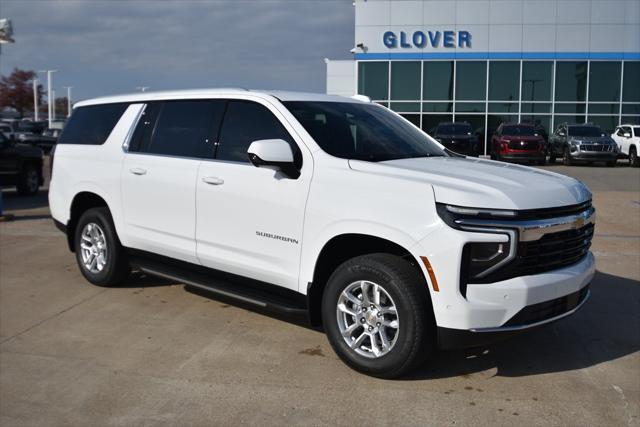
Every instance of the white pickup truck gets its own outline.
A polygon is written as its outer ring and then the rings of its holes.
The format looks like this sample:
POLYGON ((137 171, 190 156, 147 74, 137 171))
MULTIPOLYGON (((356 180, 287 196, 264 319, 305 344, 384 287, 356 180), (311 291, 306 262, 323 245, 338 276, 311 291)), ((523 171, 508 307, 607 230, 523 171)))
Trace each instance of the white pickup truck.
POLYGON ((211 291, 258 307, 308 315, 311 323, 323 327, 334 350, 351 367, 371 375, 388 378, 403 375, 423 362, 434 349, 480 344, 563 318, 579 309, 589 296, 588 286, 595 272, 594 258, 589 249, 596 219, 590 192, 581 182, 555 173, 454 154, 402 117, 379 105, 359 99, 314 94, 218 89, 117 96, 78 102, 55 150, 49 200, 54 223, 65 232, 83 275, 96 286, 118 285, 133 269, 211 291))

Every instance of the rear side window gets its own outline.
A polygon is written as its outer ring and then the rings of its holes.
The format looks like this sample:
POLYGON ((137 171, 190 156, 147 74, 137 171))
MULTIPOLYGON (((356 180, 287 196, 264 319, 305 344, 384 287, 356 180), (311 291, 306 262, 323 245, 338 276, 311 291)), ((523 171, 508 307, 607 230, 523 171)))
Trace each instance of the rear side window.
POLYGON ((128 106, 130 104, 122 103, 116 103, 82 107, 76 108, 65 126, 63 131, 58 141, 58 144, 100 145, 104 143, 128 106))
POLYGON ((210 100, 194 100, 192 101, 171 101, 148 104, 132 137, 130 151, 186 157, 205 158, 214 158, 215 136, 224 112, 224 101, 210 100))
POLYGON ((274 115, 263 105, 249 101, 235 101, 231 100, 228 104, 220 134, 220 144, 217 150, 216 159, 220 160, 240 162, 249 162, 247 151, 252 141, 267 139, 282 139, 288 142, 291 146, 296 165, 300 166, 302 160, 300 151, 286 130, 274 115))

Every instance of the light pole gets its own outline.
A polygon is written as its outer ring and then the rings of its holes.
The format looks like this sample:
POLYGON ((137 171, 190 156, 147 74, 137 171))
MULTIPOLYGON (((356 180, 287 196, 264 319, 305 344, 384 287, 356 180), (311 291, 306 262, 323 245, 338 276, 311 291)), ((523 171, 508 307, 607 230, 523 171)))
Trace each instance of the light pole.
POLYGON ((48 127, 51 128, 53 119, 52 117, 53 111, 52 106, 52 102, 55 103, 54 99, 52 101, 52 78, 52 74, 58 70, 41 70, 38 72, 47 73, 47 87, 48 109, 48 127))
MULTIPOLYGON (((55 89, 52 89, 52 106, 52 110, 51 108, 52 114, 53 119, 54 121, 56 117, 56 101, 55 89)), ((52 121, 50 118, 49 120, 49 128, 51 128, 51 125, 52 121)))
POLYGON ((71 99, 71 91, 72 87, 63 87, 67 89, 67 117, 70 117, 71 113, 71 104, 72 106, 71 99))
POLYGON ((34 106, 34 121, 38 121, 39 119, 39 113, 38 108, 39 110, 38 99, 38 79, 34 78, 33 81, 33 86, 34 106))

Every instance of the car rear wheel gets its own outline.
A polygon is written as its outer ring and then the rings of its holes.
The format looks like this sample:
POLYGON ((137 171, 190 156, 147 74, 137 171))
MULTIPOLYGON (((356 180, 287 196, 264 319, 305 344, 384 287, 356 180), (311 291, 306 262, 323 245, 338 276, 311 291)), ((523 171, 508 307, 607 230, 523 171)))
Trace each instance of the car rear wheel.
POLYGON ((33 165, 25 165, 18 177, 17 190, 20 195, 33 195, 37 193, 39 188, 40 182, 40 177, 38 173, 37 168, 33 165))
POLYGON ((383 378, 394 378, 410 372, 426 359, 435 346, 435 322, 425 282, 414 267, 401 258, 388 254, 372 254, 354 258, 342 264, 331 276, 323 294, 322 314, 325 331, 334 350, 347 365, 361 372, 383 378))
POLYGON ((124 250, 117 236, 109 210, 105 208, 93 208, 88 210, 80 217, 75 230, 75 247, 76 259, 82 273, 87 280, 93 284, 100 286, 115 286, 125 279, 130 271, 130 267, 124 250))
POLYGON ((629 162, 632 167, 639 167, 640 165, 640 160, 638 156, 638 154, 635 147, 631 147, 629 151, 629 162))
POLYGON ((607 161, 606 164, 607 167, 615 167, 617 162, 616 160, 611 160, 613 161, 607 161))

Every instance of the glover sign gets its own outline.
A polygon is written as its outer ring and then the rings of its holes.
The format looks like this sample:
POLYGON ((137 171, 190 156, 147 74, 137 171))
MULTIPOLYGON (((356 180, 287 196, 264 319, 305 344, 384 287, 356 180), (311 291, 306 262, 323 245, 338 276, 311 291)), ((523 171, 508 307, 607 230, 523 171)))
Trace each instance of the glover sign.
POLYGON ((470 32, 466 31, 454 31, 416 31, 411 34, 402 31, 398 34, 392 31, 386 31, 383 35, 383 42, 386 47, 391 49, 396 48, 423 48, 427 47, 436 48, 453 48, 457 47, 460 48, 471 47, 471 41, 472 37, 470 32))

